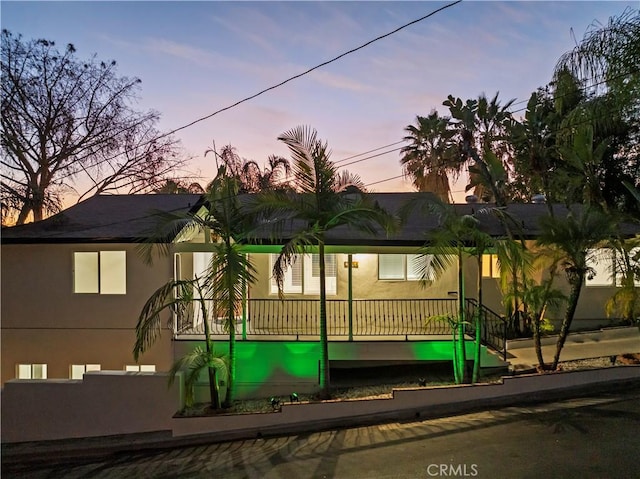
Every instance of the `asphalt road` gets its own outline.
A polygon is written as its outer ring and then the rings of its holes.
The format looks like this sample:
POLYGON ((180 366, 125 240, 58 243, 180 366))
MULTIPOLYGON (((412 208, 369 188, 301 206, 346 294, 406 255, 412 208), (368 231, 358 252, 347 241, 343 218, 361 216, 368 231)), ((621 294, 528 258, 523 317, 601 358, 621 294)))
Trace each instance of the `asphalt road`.
POLYGON ((640 478, 640 391, 627 392, 524 407, 513 407, 452 417, 411 422, 388 424, 275 438, 268 438, 162 450, 121 453, 100 459, 77 460, 66 464, 57 463, 54 456, 47 465, 3 464, 2 477, 55 478, 271 478, 275 479, 324 478, 426 478, 433 477, 528 478, 614 478, 640 478))

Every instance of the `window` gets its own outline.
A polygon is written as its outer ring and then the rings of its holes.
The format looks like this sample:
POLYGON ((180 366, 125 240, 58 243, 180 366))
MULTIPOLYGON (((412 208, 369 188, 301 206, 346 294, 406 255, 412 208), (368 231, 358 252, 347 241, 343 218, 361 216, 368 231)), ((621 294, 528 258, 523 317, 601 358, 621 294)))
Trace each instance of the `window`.
POLYGON ((498 262, 498 258, 496 254, 482 254, 482 278, 500 278, 500 270, 498 262))
MULTIPOLYGON (((316 254, 309 254, 305 255, 296 255, 293 263, 285 271, 285 275, 283 283, 283 292, 295 294, 309 294, 307 295, 319 294, 320 290, 320 276, 319 271, 320 257, 316 254)), ((327 294, 335 295, 337 291, 337 260, 335 254, 325 255, 325 281, 327 294)), ((270 294, 278 294, 278 288, 275 278, 271 277, 270 284, 270 294)), ((270 254, 270 271, 273 271, 273 266, 279 256, 276 254, 270 254)))
POLYGON ((126 365, 125 367, 125 371, 130 372, 155 372, 156 370, 155 365, 126 365))
POLYGON ((603 249, 587 250, 587 267, 591 268, 591 271, 587 273, 587 277, 585 279, 585 286, 613 286, 613 278, 612 274, 614 270, 614 250, 601 248, 603 249))
POLYGON ((431 281, 435 280, 435 273, 432 266, 433 255, 413 254, 378 254, 378 279, 385 280, 415 281, 423 279, 431 281))
POLYGON ((74 252, 74 268, 73 272, 74 280, 74 293, 82 293, 119 294, 126 294, 126 251, 101 251, 99 252, 74 252))
POLYGON ((47 364, 18 364, 16 374, 17 379, 47 379, 47 364))
MULTIPOLYGON (((606 248, 601 248, 587 251, 587 266, 592 269, 585 279, 585 286, 613 286, 615 276, 615 286, 621 286, 623 277, 622 278, 623 258, 615 250, 606 248)), ((632 263, 640 250, 635 247, 630 253, 632 263)), ((640 280, 636 279, 634 282, 636 286, 640 286, 640 280)))
POLYGON ((101 371, 101 364, 75 364, 70 366, 70 379, 83 379, 84 372, 93 371, 101 371))
MULTIPOLYGON (((632 271, 634 271, 634 286, 640 287, 640 247, 636 247, 629 251, 629 259, 632 267, 632 271)), ((616 286, 622 286, 623 278, 622 272, 625 267, 624 263, 624 259, 622 255, 616 254, 616 286)))

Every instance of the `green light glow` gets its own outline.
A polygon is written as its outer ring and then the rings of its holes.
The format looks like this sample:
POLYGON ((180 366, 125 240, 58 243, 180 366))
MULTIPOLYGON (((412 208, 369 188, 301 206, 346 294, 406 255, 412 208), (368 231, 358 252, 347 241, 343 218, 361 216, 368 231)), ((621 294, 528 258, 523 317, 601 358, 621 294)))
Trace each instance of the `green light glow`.
MULTIPOLYGON (((266 341, 236 341, 236 385, 246 396, 272 384, 295 383, 318 384, 318 363, 320 356, 320 343, 312 341, 290 341, 286 342, 266 341)), ((380 348, 392 354, 394 360, 421 361, 440 361, 453 360, 452 340, 395 342, 391 345, 387 342, 376 345, 366 341, 348 342, 329 342, 330 360, 350 361, 369 360, 381 360, 385 353, 380 353, 380 348)), ((228 353, 228 341, 215 341, 216 352, 228 353)), ((468 340, 466 345, 468 353, 472 352, 473 342, 468 340)))

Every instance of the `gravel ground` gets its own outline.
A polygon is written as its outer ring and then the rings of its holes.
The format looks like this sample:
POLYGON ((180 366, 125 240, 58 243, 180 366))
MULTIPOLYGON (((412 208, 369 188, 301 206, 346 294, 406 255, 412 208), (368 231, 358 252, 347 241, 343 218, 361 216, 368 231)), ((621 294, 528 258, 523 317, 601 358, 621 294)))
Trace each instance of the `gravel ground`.
MULTIPOLYGON (((438 386, 453 384, 453 372, 449 362, 427 365, 385 366, 368 368, 338 369, 332 370, 332 398, 336 400, 343 400, 391 398, 393 389, 438 386)), ((640 361, 640 353, 631 355, 616 356, 614 362, 610 356, 561 362, 560 367, 564 371, 620 366, 629 361, 640 361)), ((278 404, 272 406, 270 398, 236 401, 232 408, 222 412, 234 414, 242 413, 271 412, 278 409, 278 404)), ((182 413, 186 416, 210 415, 206 404, 198 404, 189 410, 182 413)), ((480 383, 499 382, 504 373, 495 373, 481 377, 480 383)), ((300 394, 299 401, 304 402, 317 400, 312 396, 300 394)), ((276 401, 287 402, 290 398, 276 397, 276 401)))
POLYGON ((591 369, 596 368, 611 367, 620 366, 626 364, 630 364, 639 361, 635 364, 640 364, 640 353, 628 354, 616 356, 610 356, 562 362, 560 364, 563 370, 591 369))

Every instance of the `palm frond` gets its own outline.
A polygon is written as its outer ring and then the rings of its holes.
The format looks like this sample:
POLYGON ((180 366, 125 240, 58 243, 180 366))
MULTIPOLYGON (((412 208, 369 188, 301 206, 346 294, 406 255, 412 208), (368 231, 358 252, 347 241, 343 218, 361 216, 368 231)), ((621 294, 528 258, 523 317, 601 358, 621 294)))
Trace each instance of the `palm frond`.
POLYGON ((219 376, 219 380, 226 381, 228 378, 229 370, 228 357, 214 352, 208 353, 198 345, 195 348, 176 361, 172 366, 169 372, 169 387, 173 384, 179 372, 185 372, 184 382, 185 388, 185 402, 187 406, 193 405, 195 394, 195 387, 199 380, 201 373, 210 367, 214 369, 219 376))
POLYGON ((192 299, 192 295, 193 281, 178 280, 176 281, 169 281, 155 291, 147 301, 143 307, 141 312, 135 329, 136 333, 136 339, 133 350, 134 359, 137 361, 140 355, 153 345, 156 340, 161 334, 162 325, 161 322, 161 313, 168 310, 177 310, 189 303, 192 299))
POLYGON ((299 254, 304 253, 306 248, 311 247, 318 244, 320 231, 317 227, 301 231, 284 244, 279 255, 274 263, 272 273, 278 287, 280 299, 284 299, 283 287, 286 270, 295 263, 299 254))
POLYGON ((136 240, 136 252, 139 256, 146 264, 151 265, 155 255, 166 256, 169 252, 169 246, 175 239, 181 235, 189 236, 195 234, 199 228, 199 222, 197 217, 189 213, 174 213, 157 211, 152 214, 151 219, 153 224, 141 237, 136 240))

